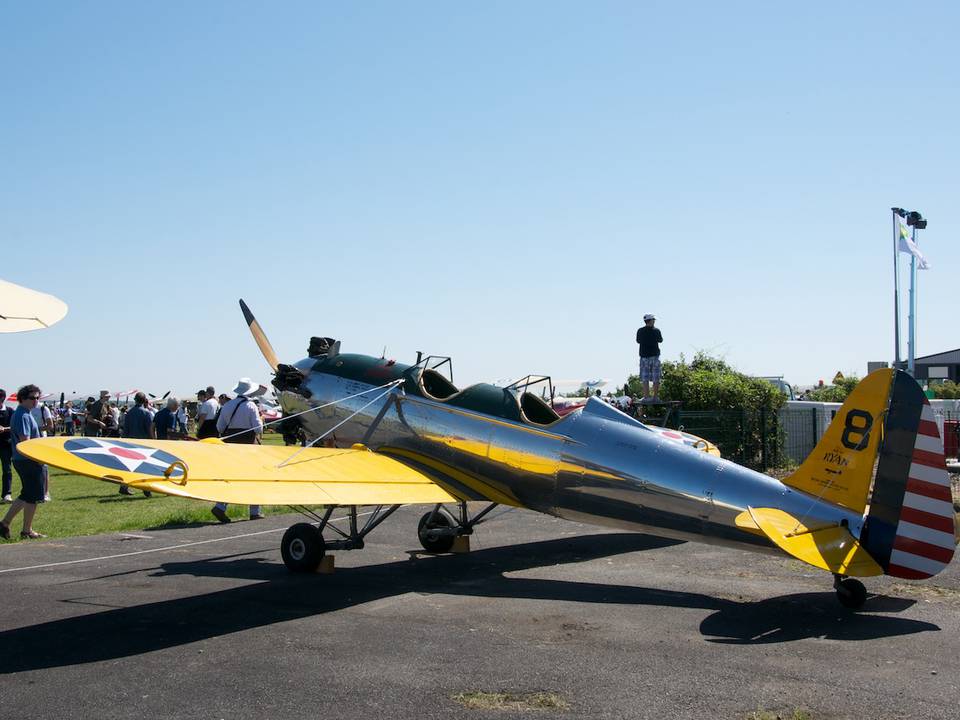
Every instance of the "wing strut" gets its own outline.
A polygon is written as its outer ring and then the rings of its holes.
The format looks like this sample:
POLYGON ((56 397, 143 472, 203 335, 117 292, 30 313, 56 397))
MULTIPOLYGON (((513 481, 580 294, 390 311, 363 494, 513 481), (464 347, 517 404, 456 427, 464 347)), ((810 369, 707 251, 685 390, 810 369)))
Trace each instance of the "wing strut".
MULTIPOLYGON (((312 440, 309 444, 299 449, 291 456, 277 465, 277 468, 282 468, 289 464, 301 453, 332 433, 355 416, 379 400, 389 395, 401 384, 405 382, 405 379, 399 379, 382 386, 387 388, 387 390, 366 403, 348 416, 346 418, 312 440)), ((391 403, 388 401, 381 412, 377 417, 376 422, 380 421, 391 403)))
POLYGON ((370 439, 378 426, 392 406, 396 405, 399 413, 399 399, 396 395, 392 395, 381 409, 362 438, 360 444, 367 446, 370 439))

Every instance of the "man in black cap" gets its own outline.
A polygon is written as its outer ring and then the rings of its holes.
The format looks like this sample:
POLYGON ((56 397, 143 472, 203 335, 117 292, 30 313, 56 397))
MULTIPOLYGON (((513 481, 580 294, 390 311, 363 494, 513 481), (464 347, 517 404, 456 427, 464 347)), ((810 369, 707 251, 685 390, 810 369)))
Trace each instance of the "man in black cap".
POLYGON ((651 314, 646 314, 643 319, 645 324, 637 330, 636 341, 639 346, 639 373, 643 386, 643 396, 641 403, 660 403, 659 390, 661 377, 660 350, 659 345, 663 340, 660 330, 655 327, 655 316, 651 314), (650 385, 652 381, 653 387, 653 397, 650 396, 650 385))

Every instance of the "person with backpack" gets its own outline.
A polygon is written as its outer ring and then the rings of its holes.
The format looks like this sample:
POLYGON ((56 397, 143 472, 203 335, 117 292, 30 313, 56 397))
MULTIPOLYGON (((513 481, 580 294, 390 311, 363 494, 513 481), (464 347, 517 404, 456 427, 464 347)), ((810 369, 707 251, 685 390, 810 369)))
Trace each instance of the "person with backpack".
MULTIPOLYGON (((216 426, 219 435, 224 443, 253 444, 260 444, 263 426, 256 404, 246 396, 259 387, 248 378, 241 378, 233 392, 236 396, 227 402, 220 410, 216 426)), ((222 523, 230 523, 230 518, 226 515, 227 503, 217 503, 210 512, 222 523)), ((251 520, 261 519, 265 517, 259 505, 251 505, 249 509, 251 520)))

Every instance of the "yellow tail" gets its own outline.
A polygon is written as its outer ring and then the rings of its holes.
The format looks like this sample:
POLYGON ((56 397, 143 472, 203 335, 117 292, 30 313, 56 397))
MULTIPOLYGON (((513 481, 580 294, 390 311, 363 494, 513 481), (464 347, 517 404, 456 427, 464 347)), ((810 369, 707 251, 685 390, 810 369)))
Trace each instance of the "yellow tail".
POLYGON ((882 369, 870 374, 860 382, 849 396, 817 445, 797 471, 784 480, 785 484, 856 512, 863 512, 867 502, 882 434, 883 416, 889 404, 894 370, 882 369))

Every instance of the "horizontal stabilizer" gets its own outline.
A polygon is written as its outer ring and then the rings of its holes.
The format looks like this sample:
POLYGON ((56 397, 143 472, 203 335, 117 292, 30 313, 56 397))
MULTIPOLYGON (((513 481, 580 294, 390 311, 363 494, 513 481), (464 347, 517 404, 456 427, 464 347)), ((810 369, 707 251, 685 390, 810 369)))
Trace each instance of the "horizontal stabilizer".
POLYGON ((764 534, 786 553, 813 566, 839 575, 860 577, 882 575, 883 570, 853 536, 846 527, 835 525, 814 529, 807 528, 800 520, 781 510, 769 508, 749 508, 750 515, 764 534))

